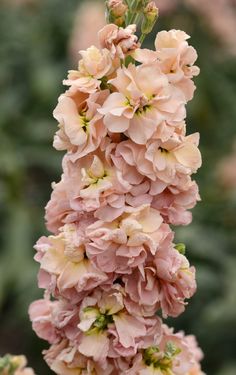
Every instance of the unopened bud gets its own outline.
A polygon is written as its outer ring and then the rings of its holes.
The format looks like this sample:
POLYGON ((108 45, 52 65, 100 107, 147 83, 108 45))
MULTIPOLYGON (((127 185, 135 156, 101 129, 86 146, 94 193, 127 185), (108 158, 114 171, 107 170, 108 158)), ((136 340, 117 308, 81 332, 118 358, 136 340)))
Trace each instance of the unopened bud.
POLYGON ((154 1, 150 1, 152 2, 149 2, 144 10, 144 19, 141 28, 143 34, 149 34, 152 30, 158 17, 159 11, 158 13, 158 9, 156 6, 154 1))
POLYGON ((108 0, 107 3, 107 7, 111 14, 114 18, 119 18, 125 15, 126 11, 128 10, 128 6, 125 4, 123 0, 108 0))
POLYGON ((186 251, 186 245, 183 243, 179 243, 175 245, 175 248, 180 254, 185 255, 186 251))

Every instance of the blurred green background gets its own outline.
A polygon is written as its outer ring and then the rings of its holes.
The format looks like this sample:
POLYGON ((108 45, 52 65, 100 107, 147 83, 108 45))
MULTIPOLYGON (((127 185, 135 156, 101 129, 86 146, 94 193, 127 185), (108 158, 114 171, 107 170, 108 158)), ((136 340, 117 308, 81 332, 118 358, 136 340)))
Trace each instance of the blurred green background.
MULTIPOLYGON (((56 104, 59 93, 63 91, 61 82, 69 68, 76 67, 74 51, 79 47, 80 28, 82 22, 75 21, 81 0, 0 0, 0 138, 0 298, 0 355, 8 352, 26 354, 37 374, 51 374, 42 360, 41 350, 48 346, 38 339, 32 331, 27 312, 29 303, 43 294, 37 287, 37 265, 33 260, 33 245, 38 237, 46 233, 44 222, 44 207, 50 196, 51 182, 60 179, 62 154, 52 148, 53 135, 56 129, 56 123, 52 117, 52 111, 56 104)), ((180 28, 192 35, 191 43, 197 48, 199 55, 198 64, 201 68, 201 74, 196 81, 198 89, 194 100, 188 107, 188 132, 199 131, 201 135, 201 149, 203 156, 203 166, 196 177, 200 187, 202 201, 193 211, 194 219, 192 225, 177 229, 178 240, 187 244, 187 255, 197 269, 198 291, 182 316, 171 322, 175 327, 197 335, 199 342, 205 353, 204 370, 208 375, 236 375, 236 170, 236 153, 233 149, 236 138, 236 56, 229 49, 225 33, 222 39, 201 12, 184 1, 164 9, 153 35, 160 29, 180 28)), ((87 35, 93 25, 88 19, 87 35)), ((151 46, 151 38, 145 43, 151 46)), ((236 3, 231 4, 235 12, 236 3)))

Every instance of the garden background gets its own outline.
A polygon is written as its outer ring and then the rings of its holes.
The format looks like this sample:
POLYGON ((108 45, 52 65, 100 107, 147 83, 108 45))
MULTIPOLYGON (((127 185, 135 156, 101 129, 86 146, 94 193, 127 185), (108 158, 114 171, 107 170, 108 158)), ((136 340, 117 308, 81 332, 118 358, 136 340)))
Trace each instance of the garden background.
MULTIPOLYGON (((95 28, 102 23, 102 1, 93 1, 92 8, 84 10, 90 1, 66 0, 0 0, 0 7, 0 157, 0 355, 10 352, 16 354, 24 352, 38 375, 51 374, 42 360, 41 351, 47 345, 36 337, 31 328, 27 313, 29 303, 43 295, 37 287, 37 265, 33 259, 34 253, 33 246, 38 237, 46 233, 44 222, 44 207, 50 196, 52 182, 60 179, 62 154, 52 148, 53 135, 56 130, 56 122, 51 116, 62 88, 61 82, 69 68, 76 68, 77 50, 88 47, 94 39, 95 28), (86 13, 86 19, 81 15, 86 13)), ((201 75, 196 79, 197 89, 195 98, 188 107, 188 132, 199 131, 201 135, 201 149, 203 156, 203 165, 196 177, 199 184, 202 200, 193 211, 193 222, 189 227, 178 228, 178 240, 186 243, 188 256, 197 269, 198 291, 182 316, 169 323, 178 328, 197 335, 199 342, 205 353, 203 368, 208 375, 236 375, 236 130, 236 0, 159 0, 160 18, 152 35, 153 39, 157 30, 175 28, 184 30, 192 36, 191 44, 198 50, 201 75)), ((151 37, 145 43, 150 45, 151 37)))

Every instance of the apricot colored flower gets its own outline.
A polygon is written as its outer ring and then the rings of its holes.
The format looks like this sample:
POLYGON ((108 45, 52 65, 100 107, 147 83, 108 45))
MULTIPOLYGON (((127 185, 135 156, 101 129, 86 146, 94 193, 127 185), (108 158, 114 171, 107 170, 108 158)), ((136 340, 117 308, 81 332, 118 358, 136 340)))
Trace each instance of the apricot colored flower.
POLYGON ((185 117, 185 102, 182 95, 178 92, 170 88, 166 75, 161 72, 158 63, 149 64, 137 66, 130 64, 128 68, 122 67, 117 70, 117 76, 108 82, 113 85, 117 91, 110 94, 101 109, 98 109, 99 113, 104 114, 104 123, 109 131, 115 133, 120 133, 124 132, 129 137, 137 144, 145 144, 152 136, 163 120, 172 121, 182 121, 185 117))
POLYGON ((118 274, 131 274, 133 269, 137 267, 143 268, 143 265, 149 254, 155 254, 162 236, 162 219, 159 212, 147 206, 136 208, 127 207, 127 211, 111 223, 98 220, 87 228, 86 235, 89 241, 86 245, 86 254, 97 267, 105 272, 115 272, 118 274))
POLYGON ((36 255, 36 260, 40 263, 39 282, 39 286, 48 289, 54 296, 58 296, 62 295, 66 298, 77 301, 82 299, 85 291, 95 287, 98 285, 107 281, 108 277, 105 273, 95 268, 85 256, 85 239, 83 233, 73 224, 65 225, 57 236, 42 237, 38 242, 35 247, 38 252, 36 255))
POLYGON ((80 51, 82 58, 79 62, 78 70, 70 70, 67 79, 62 82, 66 85, 71 86, 85 93, 94 93, 99 89, 102 82, 102 79, 110 75, 114 70, 112 61, 112 57, 108 49, 100 50, 94 46, 92 46, 87 49, 88 50, 80 51))
POLYGON ((70 89, 59 97, 58 104, 54 111, 54 116, 59 123, 59 129, 55 135, 53 145, 58 150, 67 150, 75 153, 76 157, 81 157, 95 150, 100 144, 102 140, 106 135, 107 131, 103 123, 101 115, 96 110, 100 108, 108 94, 108 92, 104 91, 89 95, 83 93, 79 91, 70 89))
POLYGON ((138 47, 138 37, 134 34, 136 30, 136 25, 130 25, 125 28, 119 27, 114 24, 109 24, 99 31, 98 35, 100 44, 102 48, 108 49, 111 53, 113 57, 117 57, 123 60, 127 54, 134 50, 138 47))

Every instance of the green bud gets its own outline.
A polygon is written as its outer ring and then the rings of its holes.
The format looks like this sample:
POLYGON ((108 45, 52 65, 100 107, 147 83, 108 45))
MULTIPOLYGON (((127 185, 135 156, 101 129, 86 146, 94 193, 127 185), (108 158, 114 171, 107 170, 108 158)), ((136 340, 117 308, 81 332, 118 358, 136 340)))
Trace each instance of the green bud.
POLYGON ((106 10, 107 8, 106 17, 108 22, 116 24, 117 26, 121 26, 124 25, 125 19, 126 14, 128 10, 128 6, 125 4, 123 0, 108 0, 106 3, 106 10))
POLYGON ((6 372, 10 375, 14 375, 15 371, 16 371, 20 364, 21 357, 20 356, 16 356, 6 355, 4 357, 0 358, 0 374, 4 371, 8 371, 6 372))
POLYGON ((175 245, 175 249, 178 251, 179 251, 180 254, 185 255, 186 251, 186 245, 183 243, 179 243, 175 245))
POLYGON ((154 1, 150 1, 152 2, 149 2, 144 10, 144 18, 141 27, 142 34, 146 34, 145 35, 149 34, 152 30, 155 24, 159 14, 158 9, 155 4, 154 1))

